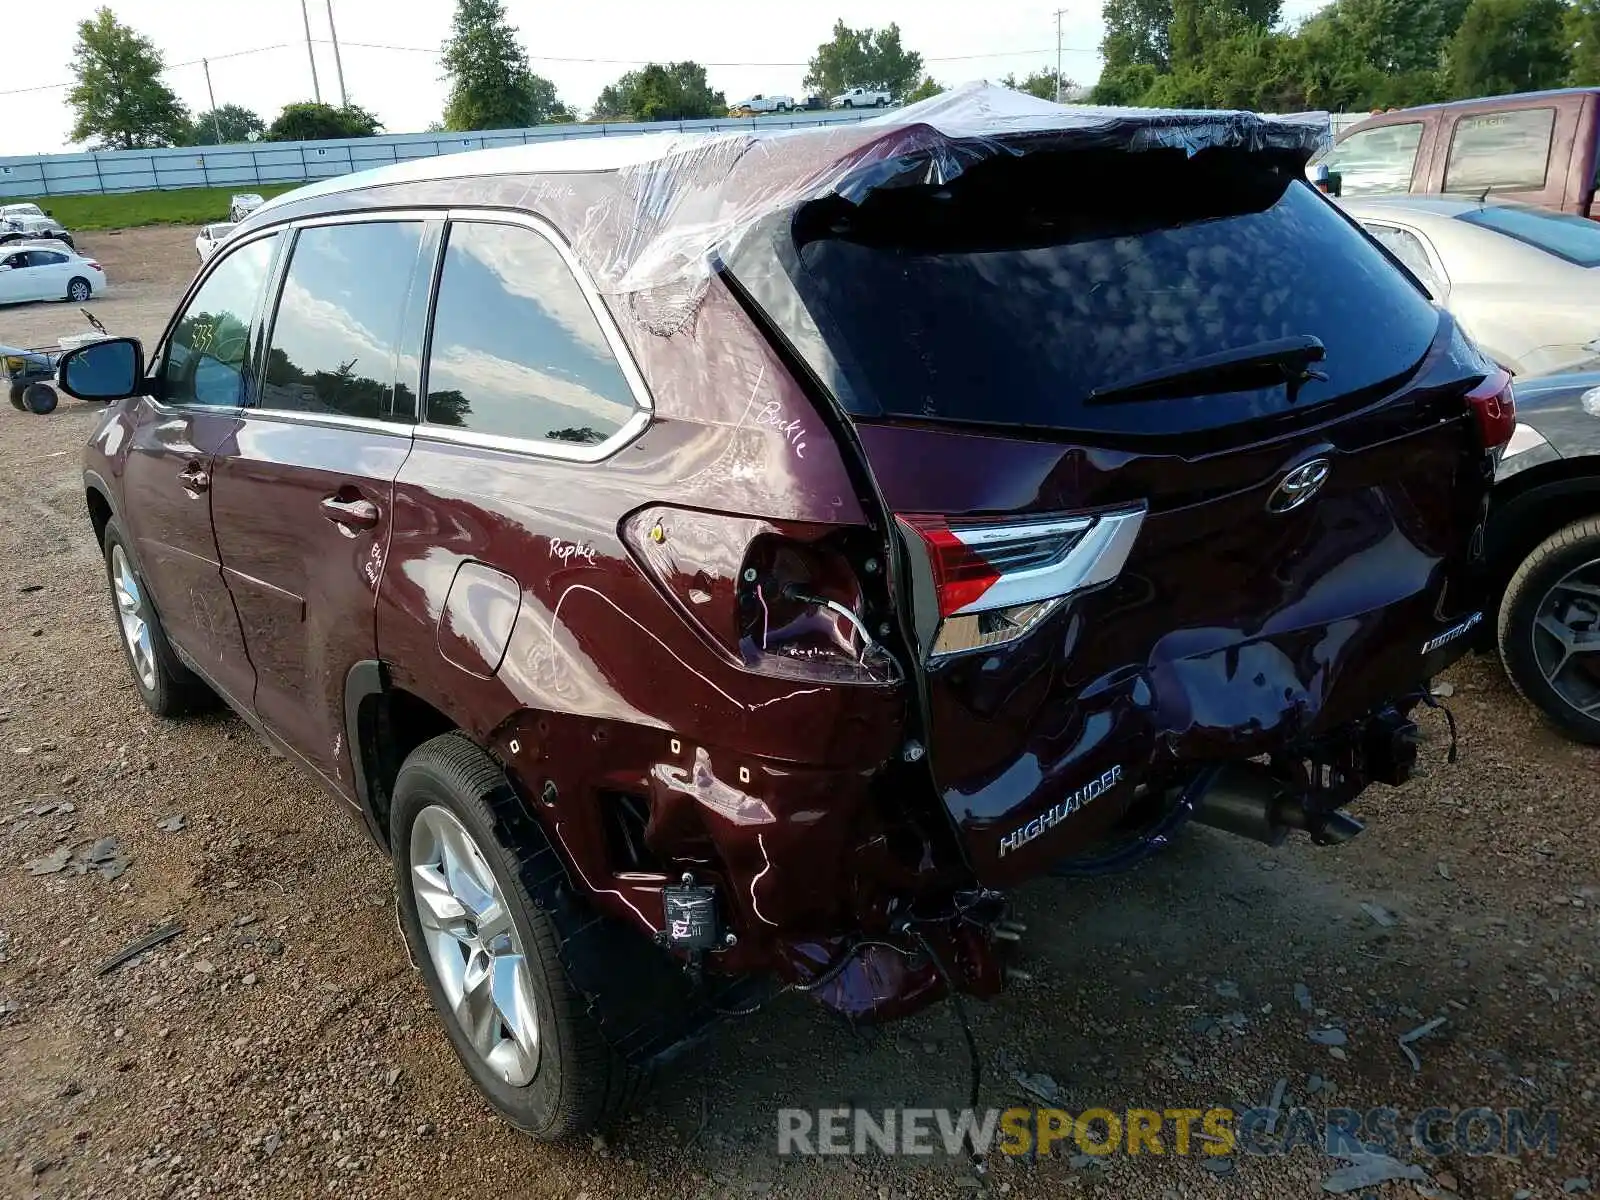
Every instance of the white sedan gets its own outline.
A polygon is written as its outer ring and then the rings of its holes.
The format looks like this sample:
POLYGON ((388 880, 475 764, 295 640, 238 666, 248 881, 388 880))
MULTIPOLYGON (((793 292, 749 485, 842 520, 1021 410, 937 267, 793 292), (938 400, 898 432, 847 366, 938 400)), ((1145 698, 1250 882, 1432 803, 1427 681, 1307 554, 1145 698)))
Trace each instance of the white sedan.
POLYGON ((210 257, 216 248, 235 228, 235 224, 231 222, 209 224, 202 227, 195 240, 195 245, 199 259, 203 262, 210 257))
POLYGON ((0 303, 67 299, 81 304, 106 287, 106 277, 99 263, 61 248, 56 244, 29 243, 24 245, 13 244, 0 249, 0 303))
POLYGON ((1488 355, 1516 374, 1530 377, 1593 368, 1600 351, 1600 221, 1479 197, 1397 195, 1350 198, 1337 202, 1416 276, 1488 355))

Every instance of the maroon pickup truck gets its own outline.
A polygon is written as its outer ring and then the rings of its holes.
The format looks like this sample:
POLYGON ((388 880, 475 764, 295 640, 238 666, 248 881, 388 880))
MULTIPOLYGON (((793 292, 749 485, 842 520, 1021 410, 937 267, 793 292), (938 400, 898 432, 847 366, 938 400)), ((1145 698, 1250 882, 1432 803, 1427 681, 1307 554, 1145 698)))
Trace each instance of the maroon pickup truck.
POLYGON ((1344 196, 1406 193, 1493 194, 1554 211, 1600 217, 1592 208, 1596 189, 1597 146, 1600 142, 1600 88, 1576 88, 1425 106, 1379 114, 1347 131, 1311 167, 1326 166, 1344 196))

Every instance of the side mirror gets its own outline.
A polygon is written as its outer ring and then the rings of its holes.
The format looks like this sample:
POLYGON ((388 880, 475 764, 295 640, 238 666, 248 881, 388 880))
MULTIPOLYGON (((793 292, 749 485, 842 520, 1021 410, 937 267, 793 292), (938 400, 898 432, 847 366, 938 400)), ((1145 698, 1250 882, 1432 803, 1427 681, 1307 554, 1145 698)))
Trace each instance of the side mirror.
POLYGON ((1327 178, 1328 190, 1328 194, 1333 197, 1342 197, 1342 174, 1338 172, 1330 172, 1327 178))
POLYGON ((140 393, 144 386, 144 354, 141 342, 135 338, 117 338, 88 344, 69 351, 58 361, 57 380, 62 390, 79 399, 94 401, 117 401, 140 393))

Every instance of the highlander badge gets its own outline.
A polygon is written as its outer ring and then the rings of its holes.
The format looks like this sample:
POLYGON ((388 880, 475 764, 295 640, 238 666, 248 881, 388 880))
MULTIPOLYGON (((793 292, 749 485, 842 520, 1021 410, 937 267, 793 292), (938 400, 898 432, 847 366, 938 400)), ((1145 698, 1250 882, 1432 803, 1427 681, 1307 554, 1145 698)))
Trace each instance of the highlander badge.
POLYGON ((1107 792, 1122 780, 1123 767, 1116 765, 1040 815, 1000 840, 999 857, 1017 851, 1107 792))

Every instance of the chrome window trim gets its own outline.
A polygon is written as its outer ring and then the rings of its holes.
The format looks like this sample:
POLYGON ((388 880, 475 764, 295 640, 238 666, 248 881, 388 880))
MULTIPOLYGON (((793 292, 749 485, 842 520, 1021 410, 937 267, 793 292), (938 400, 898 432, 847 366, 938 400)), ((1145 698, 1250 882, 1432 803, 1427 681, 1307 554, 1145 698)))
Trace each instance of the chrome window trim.
MULTIPOLYGON (((441 284, 451 229, 456 222, 509 225, 524 228, 543 238, 557 251, 584 297, 629 388, 635 407, 633 414, 605 441, 591 446, 564 445, 553 441, 474 432, 451 426, 428 423, 423 415, 412 428, 418 440, 482 448, 546 459, 590 463, 606 459, 636 440, 652 422, 654 414, 653 400, 636 361, 613 316, 589 274, 553 225, 530 213, 484 208, 449 208, 438 278, 441 284)), ((428 382, 427 376, 439 290, 436 282, 427 324, 427 336, 423 351, 423 375, 419 404, 426 413, 428 382)))
POLYGON ((252 407, 235 410, 243 417, 252 418, 260 417, 291 424, 368 431, 409 438, 412 426, 405 422, 356 417, 333 413, 325 413, 303 410, 292 410, 252 407))

